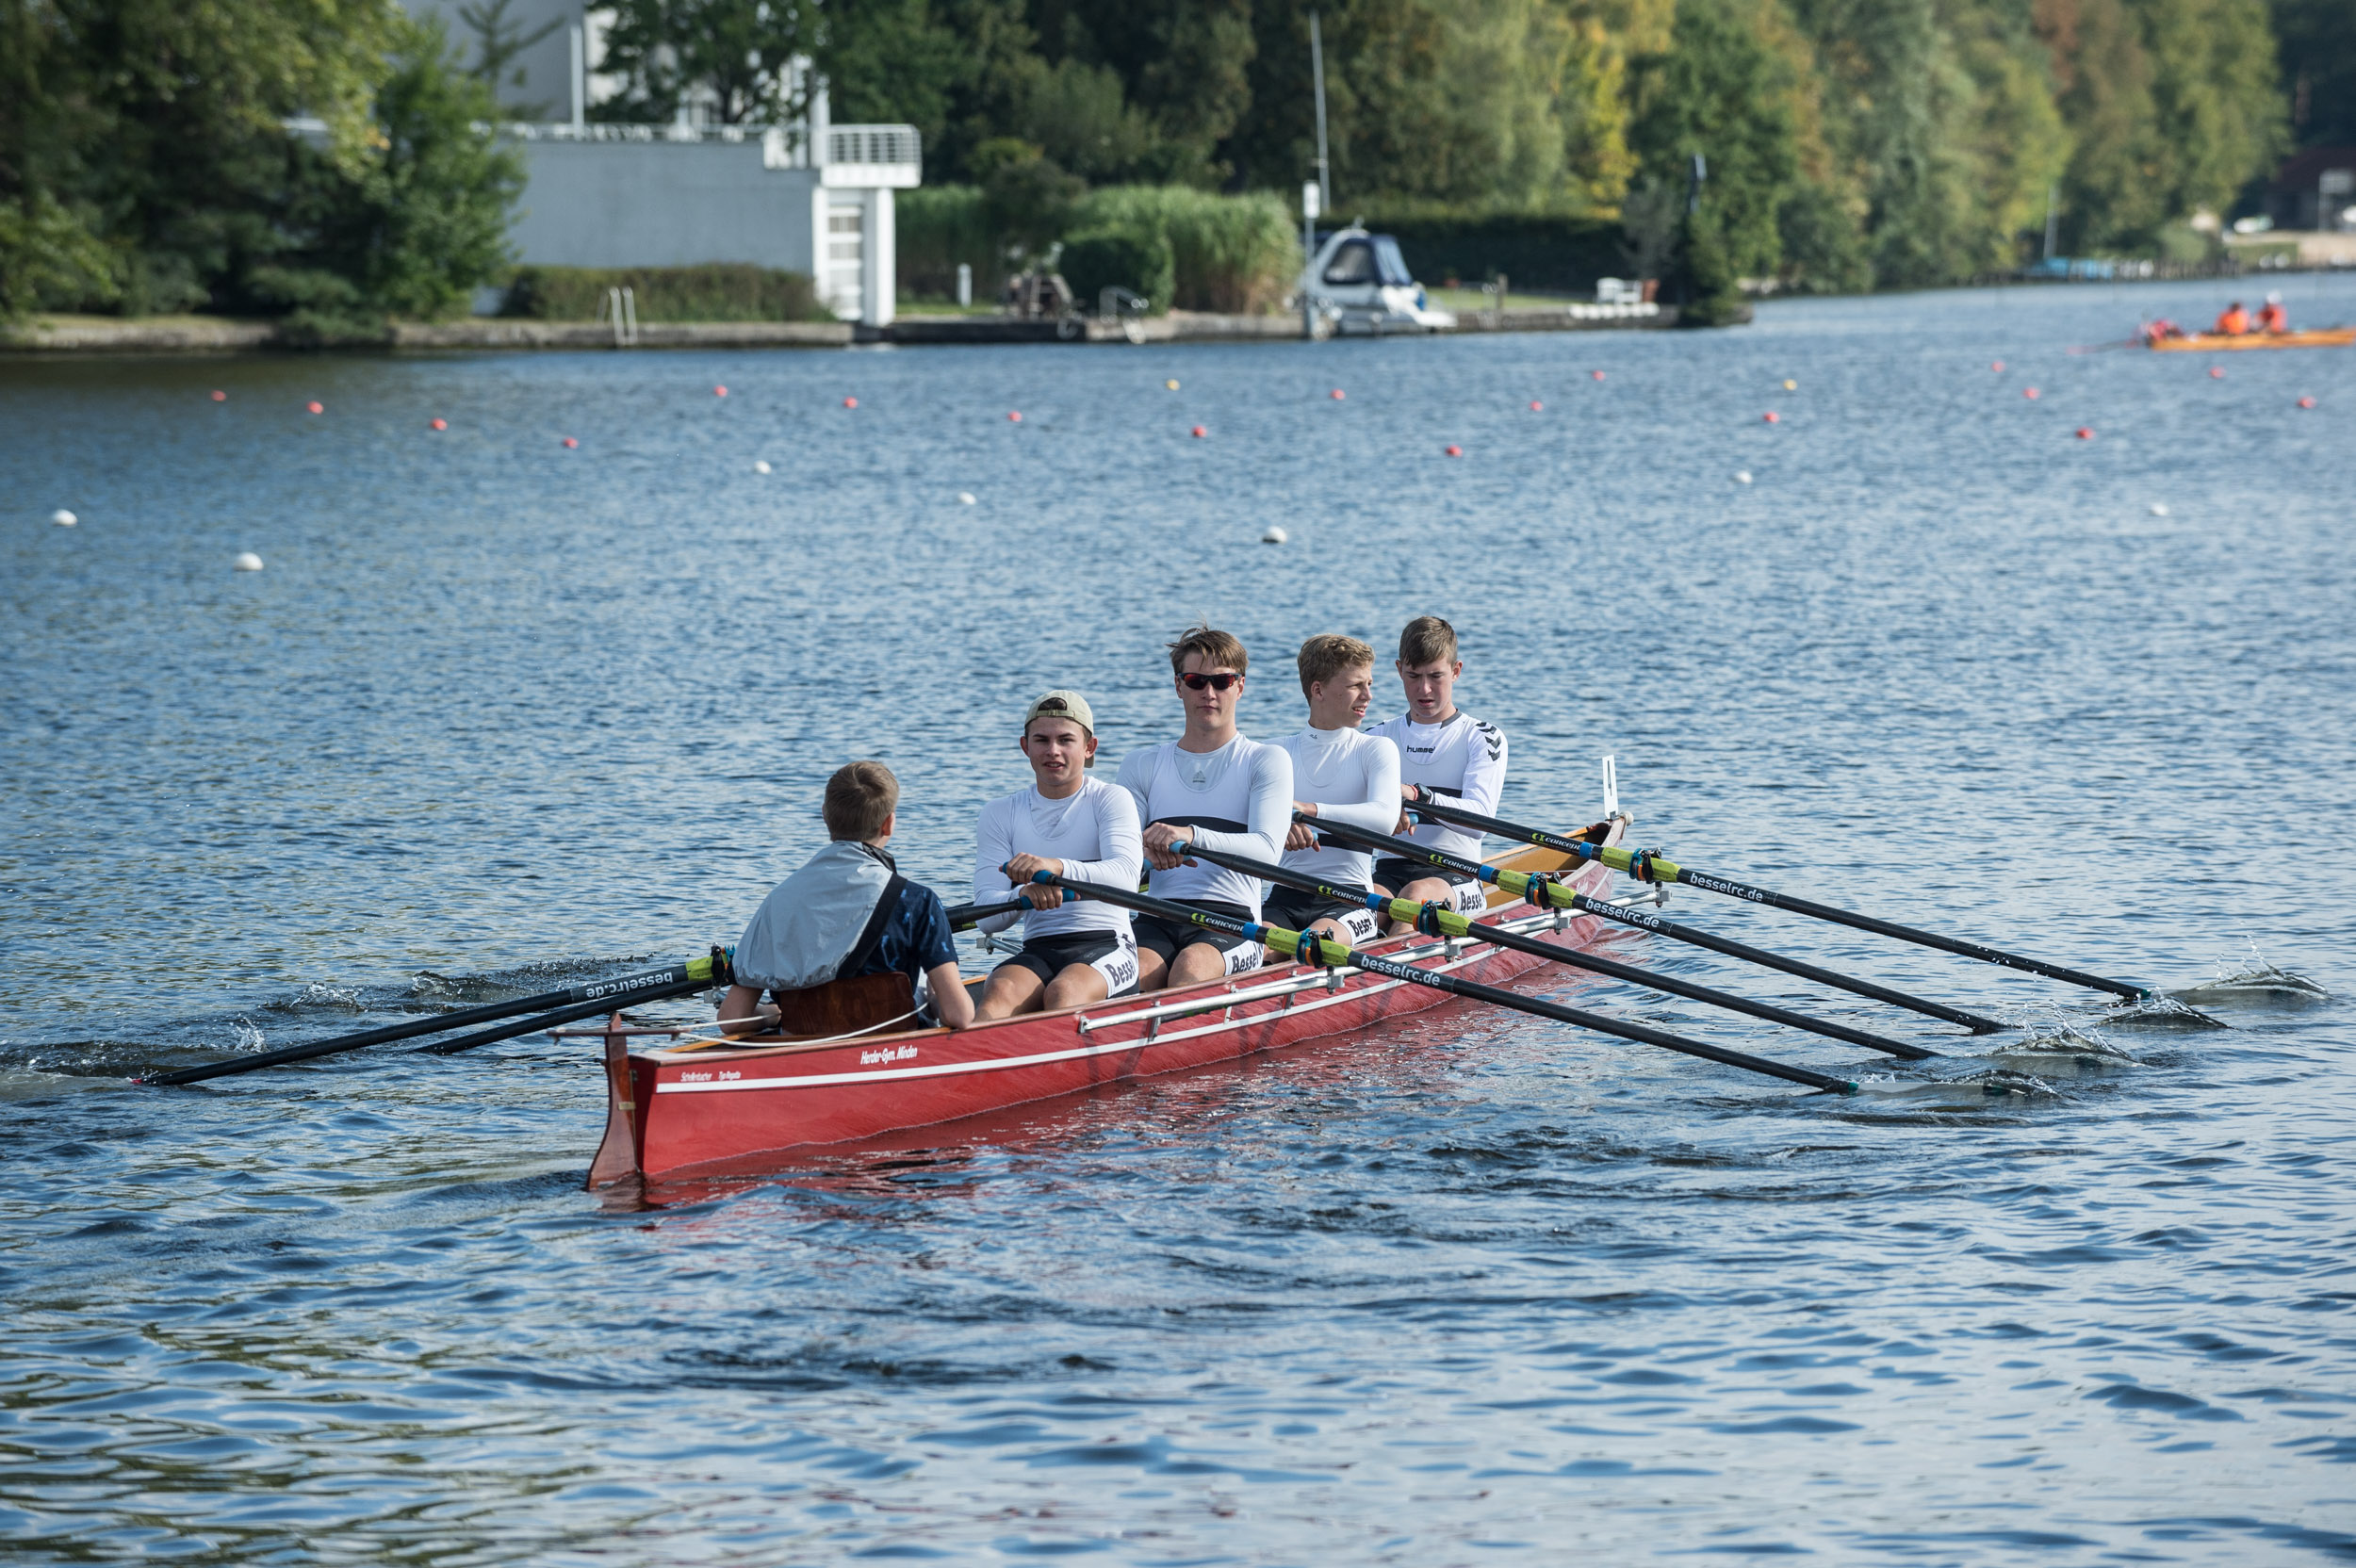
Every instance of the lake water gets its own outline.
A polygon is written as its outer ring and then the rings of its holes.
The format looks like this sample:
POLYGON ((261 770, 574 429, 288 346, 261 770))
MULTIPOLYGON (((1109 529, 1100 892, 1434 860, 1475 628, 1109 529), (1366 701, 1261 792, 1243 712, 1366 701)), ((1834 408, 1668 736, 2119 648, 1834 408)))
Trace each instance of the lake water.
MULTIPOLYGON (((0 997, 0 1540, 12 1561, 712 1563, 1076 1558, 1114 1564, 1554 1561, 1789 1555, 1899 1563, 2309 1562, 2356 1559, 2355 963, 2356 351, 2203 356, 2066 351, 2220 308, 2227 285, 2016 290, 1766 305, 1748 330, 1257 346, 1 363, 0 997), (1951 1052, 1913 1067, 1615 985, 1547 976, 1546 994, 1868 1081, 1845 1101, 1513 1016, 1444 1008, 1397 1029, 1130 1088, 646 1209, 581 1191, 604 1113, 590 1043, 532 1038, 447 1060, 391 1049, 165 1091, 128 1079, 729 942, 758 898, 820 841, 816 788, 845 759, 881 756, 903 779, 901 867, 961 898, 976 807, 1024 781, 1012 732, 1029 695, 1066 683, 1092 696, 1109 760, 1175 731, 1161 646, 1197 614, 1240 632, 1257 658, 1243 727, 1268 739, 1301 722, 1290 650, 1329 629, 1384 643, 1427 611, 1464 633, 1463 705, 1512 736, 1508 814, 1564 825, 1594 819, 1606 752, 1644 841, 1693 865, 2181 991, 2222 1027, 1682 890, 1669 914, 2021 1023, 1986 1039, 1636 935, 1616 955, 1951 1052)), ((2356 319, 2356 279, 2283 281, 2299 324, 2356 319)))

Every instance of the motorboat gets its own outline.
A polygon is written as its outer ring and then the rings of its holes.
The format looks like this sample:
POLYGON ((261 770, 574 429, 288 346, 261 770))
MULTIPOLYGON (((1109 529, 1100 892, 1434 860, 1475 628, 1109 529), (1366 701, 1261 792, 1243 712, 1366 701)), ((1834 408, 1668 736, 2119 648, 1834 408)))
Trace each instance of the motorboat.
POLYGON ((1431 307, 1426 290, 1413 278, 1395 237, 1353 224, 1326 237, 1302 272, 1300 290, 1333 331, 1349 334, 1449 331, 1458 325, 1454 313, 1431 307))

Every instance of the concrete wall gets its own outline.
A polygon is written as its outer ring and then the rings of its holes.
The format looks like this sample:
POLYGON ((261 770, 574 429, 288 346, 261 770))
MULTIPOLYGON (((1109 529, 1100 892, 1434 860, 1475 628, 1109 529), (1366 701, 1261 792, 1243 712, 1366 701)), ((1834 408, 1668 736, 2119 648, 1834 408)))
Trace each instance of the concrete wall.
POLYGON ((742 262, 816 274, 813 220, 824 212, 820 171, 766 169, 760 139, 741 141, 626 142, 536 140, 515 142, 528 159, 529 180, 511 236, 523 262, 579 267, 673 266, 717 262, 742 262))

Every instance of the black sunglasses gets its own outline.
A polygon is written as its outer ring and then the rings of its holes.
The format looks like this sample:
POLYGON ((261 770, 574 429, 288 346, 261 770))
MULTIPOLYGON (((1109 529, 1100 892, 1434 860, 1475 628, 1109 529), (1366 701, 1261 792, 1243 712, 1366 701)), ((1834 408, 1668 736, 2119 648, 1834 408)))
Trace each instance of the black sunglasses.
POLYGON ((1222 672, 1215 674, 1187 673, 1180 676, 1179 679, 1187 689, 1200 692, 1206 687, 1223 693, 1244 678, 1234 673, 1222 672))

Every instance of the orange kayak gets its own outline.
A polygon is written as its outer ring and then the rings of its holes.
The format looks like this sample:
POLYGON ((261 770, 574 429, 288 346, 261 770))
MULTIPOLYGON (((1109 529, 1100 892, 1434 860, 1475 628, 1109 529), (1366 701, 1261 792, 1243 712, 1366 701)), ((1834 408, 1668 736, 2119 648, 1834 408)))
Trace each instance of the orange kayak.
POLYGON ((2277 334, 2256 333, 2236 335, 2200 334, 2148 339, 2148 347, 2162 351, 2210 351, 2293 348, 2346 347, 2356 343, 2356 326, 2277 334))

